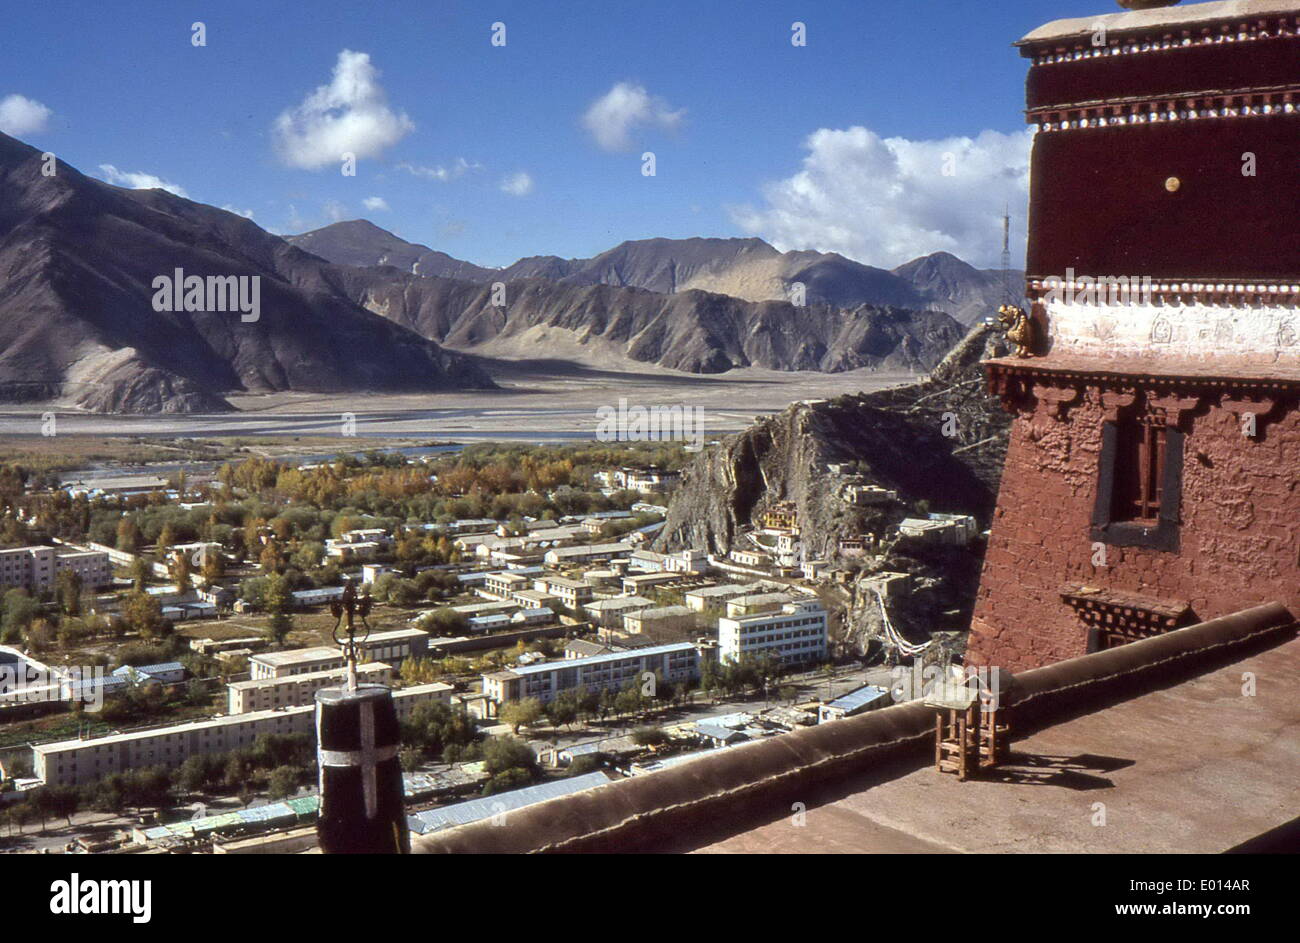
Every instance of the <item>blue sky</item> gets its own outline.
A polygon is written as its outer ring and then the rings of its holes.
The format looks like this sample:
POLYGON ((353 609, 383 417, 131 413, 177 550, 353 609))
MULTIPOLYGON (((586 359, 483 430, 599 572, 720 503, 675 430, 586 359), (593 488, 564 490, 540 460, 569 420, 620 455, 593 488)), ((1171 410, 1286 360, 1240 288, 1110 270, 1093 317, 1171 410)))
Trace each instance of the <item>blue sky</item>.
POLYGON ((1009 43, 1049 19, 1118 11, 1109 0, 857 0, 853 2, 469 2, 210 2, 50 2, 9 5, 0 37, 0 118, 9 113, 19 137, 102 179, 139 184, 158 178, 199 201, 248 213, 266 229, 286 233, 362 216, 406 238, 485 265, 503 265, 527 255, 587 256, 633 238, 759 235, 783 248, 818 248, 891 267, 926 250, 949 249, 979 264, 995 265, 1002 201, 1023 219, 1023 88, 1026 65, 1009 43), (358 144, 357 176, 340 175, 338 161, 310 166, 340 141, 358 144), (332 79, 341 70, 330 108, 303 107, 309 96, 332 79), (794 21, 806 23, 807 46, 790 44, 794 21), (194 21, 206 24, 207 46, 190 44, 194 21), (655 152, 656 176, 642 176, 641 154, 655 152), (489 43, 496 20, 506 24, 505 47, 489 43))

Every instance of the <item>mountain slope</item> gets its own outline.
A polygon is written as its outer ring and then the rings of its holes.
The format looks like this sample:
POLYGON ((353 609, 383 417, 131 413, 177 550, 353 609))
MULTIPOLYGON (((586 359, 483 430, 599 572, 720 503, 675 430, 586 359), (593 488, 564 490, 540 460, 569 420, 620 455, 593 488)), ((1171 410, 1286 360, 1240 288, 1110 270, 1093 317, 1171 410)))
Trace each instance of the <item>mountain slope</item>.
POLYGON ((491 387, 492 382, 476 364, 361 308, 338 289, 332 266, 264 231, 247 219, 158 190, 124 190, 85 176, 62 162, 53 177, 42 176, 40 152, 0 133, 0 398, 12 401, 61 398, 74 406, 97 411, 152 412, 216 411, 229 408, 222 395, 234 391, 407 391, 491 387), (260 319, 244 323, 238 311, 155 312, 153 280, 180 268, 187 276, 260 276, 260 319))
POLYGON ((1013 302, 1023 304, 1019 297, 1024 281, 1023 272, 1012 270, 1005 275, 999 270, 979 270, 948 252, 937 252, 908 262, 894 269, 892 273, 907 282, 926 306, 946 311, 963 324, 970 325, 984 318, 994 316, 998 307, 1006 302, 1007 289, 1003 285, 1011 286, 1013 302))
POLYGON ((493 306, 492 287, 454 280, 406 275, 390 268, 350 268, 341 278, 351 296, 366 307, 451 349, 492 356, 525 357, 554 354, 609 364, 612 357, 697 373, 720 373, 736 367, 832 371, 871 368, 929 370, 961 338, 962 328, 945 313, 861 305, 849 311, 818 304, 797 308, 786 302, 748 302, 733 297, 693 290, 669 294, 609 285, 580 285, 533 277, 505 283, 505 306, 493 306))
MULTIPOLYGON (((287 237, 289 241, 330 261, 350 265, 390 265, 410 273, 465 279, 483 283, 539 277, 576 285, 612 285, 668 293, 698 289, 756 302, 790 300, 797 285, 802 285, 806 304, 851 308, 866 304, 946 311, 965 326, 992 314, 1002 299, 1002 272, 978 269, 945 252, 922 257, 890 271, 858 263, 837 254, 812 251, 780 252, 759 238, 650 239, 627 241, 590 259, 563 259, 553 256, 529 257, 500 270, 483 268, 403 240, 363 220, 336 223, 308 233, 287 237)), ((1013 285, 1024 277, 1017 271, 1009 274, 1013 285)))

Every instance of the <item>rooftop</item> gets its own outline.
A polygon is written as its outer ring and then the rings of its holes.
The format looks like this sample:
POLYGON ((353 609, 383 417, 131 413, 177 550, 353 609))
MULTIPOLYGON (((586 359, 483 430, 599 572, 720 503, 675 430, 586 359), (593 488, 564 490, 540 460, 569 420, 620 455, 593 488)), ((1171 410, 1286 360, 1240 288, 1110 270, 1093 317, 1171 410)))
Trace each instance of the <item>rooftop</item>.
POLYGON ((335 648, 318 646, 308 648, 274 652, 262 653, 252 656, 250 660, 272 667, 315 661, 335 660, 341 658, 340 651, 335 648))
POLYGON ((695 649, 694 642, 682 642, 639 648, 633 651, 620 651, 580 658, 549 662, 526 666, 521 666, 511 669, 515 675, 526 675, 579 666, 586 667, 598 663, 653 656, 695 649))
POLYGON ((1300 13, 1300 3, 1295 0, 1220 0, 1212 2, 1055 20, 1033 30, 1015 44, 1019 46, 1032 45, 1049 41, 1078 39, 1092 36, 1101 24, 1107 32, 1147 31, 1172 26, 1198 26, 1220 20, 1300 13))
POLYGON ((1049 728, 1014 743, 1009 763, 993 777, 965 782, 935 772, 930 762, 874 785, 866 778, 843 786, 844 795, 817 807, 810 802, 806 828, 792 829, 784 822, 759 826, 700 849, 704 851, 781 853, 785 852, 1136 853, 1219 853, 1296 816, 1294 785, 1300 754, 1300 643, 1294 639, 1281 646, 1188 681, 1049 728), (1242 674, 1248 671, 1267 681, 1254 697, 1241 696, 1242 674), (1092 825, 1093 802, 1105 802, 1113 828, 1092 825))
POLYGON ((692 610, 684 606, 678 605, 646 609, 631 614, 627 617, 642 621, 651 621, 659 619, 679 618, 692 615, 692 610))

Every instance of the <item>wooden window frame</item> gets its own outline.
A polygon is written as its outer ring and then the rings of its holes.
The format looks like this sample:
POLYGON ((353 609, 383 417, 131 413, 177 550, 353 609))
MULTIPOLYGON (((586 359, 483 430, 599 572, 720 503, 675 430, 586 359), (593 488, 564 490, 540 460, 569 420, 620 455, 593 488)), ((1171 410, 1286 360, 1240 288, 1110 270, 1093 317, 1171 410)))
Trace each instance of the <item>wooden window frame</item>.
POLYGON ((1176 554, 1179 549, 1180 512, 1185 433, 1175 425, 1163 422, 1163 418, 1140 413, 1104 423, 1102 429, 1102 448, 1099 462, 1098 485, 1092 518, 1091 538, 1109 545, 1143 547, 1176 554), (1162 427, 1164 440, 1163 471, 1159 478, 1157 495, 1150 494, 1146 486, 1139 498, 1139 509, 1150 508, 1156 511, 1155 517, 1136 518, 1117 512, 1117 480, 1121 472, 1117 463, 1124 460, 1121 444, 1121 424, 1140 422, 1149 430, 1144 437, 1145 446, 1139 450, 1139 458, 1148 462, 1154 429, 1162 427))

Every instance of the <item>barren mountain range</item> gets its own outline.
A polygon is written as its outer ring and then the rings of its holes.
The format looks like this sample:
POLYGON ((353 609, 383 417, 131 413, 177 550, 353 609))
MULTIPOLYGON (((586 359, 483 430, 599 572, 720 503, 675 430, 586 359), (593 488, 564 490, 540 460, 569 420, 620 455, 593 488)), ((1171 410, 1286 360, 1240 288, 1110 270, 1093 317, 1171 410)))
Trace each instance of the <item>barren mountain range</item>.
MULTIPOLYGON (((564 259, 554 256, 527 257, 501 269, 485 268, 406 241, 366 220, 349 220, 286 238, 292 243, 332 262, 356 266, 391 266, 412 274, 460 279, 483 283, 538 277, 573 285, 609 285, 669 293, 698 289, 752 301, 789 301, 794 284, 803 284, 806 303, 851 308, 864 304, 945 311, 965 326, 990 315, 1004 299, 1003 272, 977 269, 945 251, 914 259, 890 271, 858 263, 837 254, 808 251, 781 252, 758 238, 645 239, 625 242, 590 259, 564 259)), ((1010 271, 1006 283, 1014 286, 1024 281, 1022 272, 1010 271)))
POLYGON ((113 187, 59 162, 51 176, 39 151, 0 133, 0 401, 48 401, 99 412, 211 412, 230 408, 225 396, 238 392, 417 392, 492 388, 490 358, 559 357, 623 370, 637 363, 697 373, 721 373, 736 367, 832 371, 867 368, 929 370, 960 339, 961 325, 926 297, 944 295, 951 310, 988 313, 989 275, 950 256, 928 256, 890 273, 822 252, 780 252, 758 239, 647 240, 626 243, 590 260, 531 257, 502 270, 487 269, 403 240, 361 220, 282 239, 240 216, 164 192, 113 187), (251 322, 230 310, 155 310, 155 279, 179 271, 190 277, 260 277, 260 316, 251 322), (793 306, 785 296, 795 281, 805 285, 807 305, 793 306), (506 284, 504 306, 492 290, 495 282, 506 284))
POLYGON ((126 190, 89 178, 61 161, 47 177, 40 151, 0 133, 0 398, 11 401, 59 399, 83 409, 106 412, 190 412, 229 409, 223 394, 239 390, 412 391, 492 387, 492 381, 477 364, 362 308, 338 289, 333 266, 265 231, 242 217, 157 190, 126 190), (246 323, 238 311, 155 311, 153 279, 179 270, 195 276, 260 276, 260 317, 246 323))

